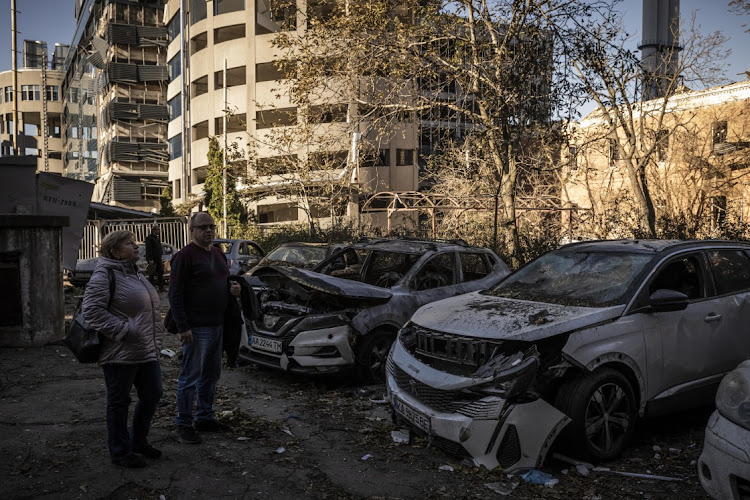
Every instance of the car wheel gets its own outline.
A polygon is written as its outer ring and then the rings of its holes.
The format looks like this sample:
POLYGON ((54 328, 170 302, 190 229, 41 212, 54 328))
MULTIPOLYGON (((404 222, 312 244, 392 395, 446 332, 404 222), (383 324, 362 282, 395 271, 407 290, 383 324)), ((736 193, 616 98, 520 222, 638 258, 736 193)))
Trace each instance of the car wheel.
POLYGON ((360 381, 368 383, 381 383, 385 381, 385 373, 387 357, 395 336, 385 331, 373 331, 362 337, 357 344, 356 354, 357 366, 357 375, 360 381))
POLYGON ((572 454, 597 461, 610 460, 619 456, 628 444, 633 434, 637 417, 636 401, 632 387, 626 377, 618 371, 608 368, 601 368, 591 374, 569 381, 560 388, 556 400, 556 407, 571 418, 572 422, 565 428, 561 437, 563 446, 572 454))

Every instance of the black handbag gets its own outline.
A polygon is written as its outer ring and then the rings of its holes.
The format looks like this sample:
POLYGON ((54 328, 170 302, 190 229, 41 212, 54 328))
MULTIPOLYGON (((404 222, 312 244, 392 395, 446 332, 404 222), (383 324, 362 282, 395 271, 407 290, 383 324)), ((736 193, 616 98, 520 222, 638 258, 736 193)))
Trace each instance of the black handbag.
MULTIPOLYGON (((68 347, 79 362, 84 363, 94 363, 98 361, 100 349, 100 345, 99 332, 88 325, 83 318, 82 307, 82 299, 78 304, 69 328, 62 342, 68 347)), ((113 272, 111 268, 107 268, 109 279, 109 299, 107 308, 109 308, 116 289, 116 280, 113 272)))
POLYGON ((164 321, 164 326, 166 331, 173 334, 178 334, 178 328, 172 313, 171 308, 167 312, 164 321))

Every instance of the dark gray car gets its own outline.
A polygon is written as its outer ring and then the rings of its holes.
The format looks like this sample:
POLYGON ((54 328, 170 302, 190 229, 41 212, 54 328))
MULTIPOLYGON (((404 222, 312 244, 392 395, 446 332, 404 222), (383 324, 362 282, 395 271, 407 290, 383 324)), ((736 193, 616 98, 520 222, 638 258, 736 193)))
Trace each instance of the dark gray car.
POLYGON ((308 374, 330 373, 354 367, 361 379, 370 381, 383 380, 386 356, 398 330, 418 307, 436 300, 490 287, 510 272, 507 266, 493 251, 459 242, 436 242, 417 240, 395 240, 384 239, 363 241, 343 248, 321 263, 311 271, 280 266, 271 266, 258 269, 252 273, 268 287, 260 296, 261 315, 246 322, 248 346, 241 356, 255 363, 297 373, 308 374))

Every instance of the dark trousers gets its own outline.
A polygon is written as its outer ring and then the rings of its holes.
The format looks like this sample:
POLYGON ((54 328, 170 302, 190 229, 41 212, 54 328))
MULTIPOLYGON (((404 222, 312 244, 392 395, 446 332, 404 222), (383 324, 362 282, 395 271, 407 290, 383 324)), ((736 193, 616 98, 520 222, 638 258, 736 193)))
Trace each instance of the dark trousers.
POLYGON ((149 275, 149 279, 154 286, 158 286, 159 291, 163 290, 164 284, 164 273, 163 262, 161 258, 153 261, 154 265, 153 269, 149 275), (155 282, 155 276, 157 279, 155 282))
POLYGON ((148 444, 147 438, 153 416, 163 393, 160 365, 158 361, 136 364, 106 364, 102 366, 104 374, 107 393, 106 415, 109 453, 112 460, 119 460, 130 454, 135 449, 141 448, 148 444), (129 433, 127 422, 129 405, 131 401, 130 392, 134 385, 136 389, 138 398, 134 411, 132 427, 129 433))

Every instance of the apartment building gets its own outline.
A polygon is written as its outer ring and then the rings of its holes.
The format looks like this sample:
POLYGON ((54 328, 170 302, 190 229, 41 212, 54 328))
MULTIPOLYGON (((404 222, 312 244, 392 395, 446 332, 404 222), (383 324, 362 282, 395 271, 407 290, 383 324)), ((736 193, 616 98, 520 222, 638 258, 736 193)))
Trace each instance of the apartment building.
POLYGON ((48 51, 46 42, 25 40, 23 47, 23 63, 17 74, 18 89, 13 89, 13 71, 0 72, 0 157, 13 155, 14 120, 13 115, 14 101, 17 107, 17 140, 18 154, 37 157, 37 171, 63 174, 64 170, 62 155, 63 147, 61 118, 63 110, 61 87, 64 74, 62 70, 63 61, 67 52, 67 46, 56 43, 52 52, 48 51))
MULTIPOLYGON (((638 124, 637 153, 645 164, 644 170, 657 215, 679 220, 708 221, 713 228, 725 221, 750 222, 750 99, 750 79, 698 91, 685 89, 669 97, 665 112, 661 113, 662 99, 654 99, 633 107, 634 122, 638 124)), ((568 154, 565 179, 563 183, 563 198, 585 209, 593 209, 594 213, 603 214, 608 211, 616 211, 622 216, 628 212, 627 200, 632 192, 627 162, 632 160, 624 156, 617 143, 624 140, 624 131, 610 131, 605 115, 595 110, 574 127, 572 143, 568 154), (621 137, 618 142, 613 133, 621 137)))
POLYGON ((314 1, 242 0, 168 0, 164 18, 171 40, 166 52, 170 76, 166 95, 170 114, 167 136, 170 145, 169 178, 176 203, 202 193, 208 163, 209 137, 223 135, 224 117, 228 115, 226 129, 229 140, 253 152, 248 174, 256 200, 249 206, 259 224, 305 222, 312 218, 325 225, 330 212, 282 188, 303 181, 294 177, 292 165, 325 160, 329 168, 304 180, 308 184, 328 185, 352 180, 352 197, 342 199, 341 214, 357 218, 358 202, 370 194, 381 191, 415 191, 418 187, 417 151, 419 143, 418 127, 415 122, 399 125, 404 128, 385 142, 359 135, 351 117, 357 114, 356 106, 344 104, 328 107, 326 112, 318 113, 319 133, 334 137, 323 150, 319 144, 293 144, 283 153, 273 146, 273 134, 286 127, 292 127, 311 114, 309 110, 298 109, 281 90, 283 75, 274 64, 280 57, 271 42, 278 32, 287 30, 304 35, 308 10, 319 3, 314 1), (354 151, 367 141, 370 153, 360 157, 354 173, 354 151), (226 113, 224 101, 225 83, 227 96, 226 113), (224 64, 227 68, 224 83, 224 64))
POLYGON ((125 0, 76 0, 77 27, 65 65, 63 125, 63 148, 66 175, 96 183, 92 201, 146 211, 158 210, 160 197, 168 178, 167 109, 166 95, 168 72, 166 63, 167 31, 163 23, 164 2, 160 0, 129 1, 125 0))

